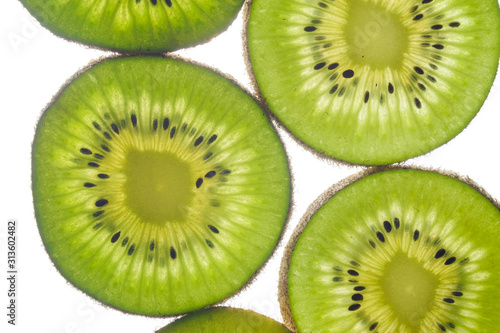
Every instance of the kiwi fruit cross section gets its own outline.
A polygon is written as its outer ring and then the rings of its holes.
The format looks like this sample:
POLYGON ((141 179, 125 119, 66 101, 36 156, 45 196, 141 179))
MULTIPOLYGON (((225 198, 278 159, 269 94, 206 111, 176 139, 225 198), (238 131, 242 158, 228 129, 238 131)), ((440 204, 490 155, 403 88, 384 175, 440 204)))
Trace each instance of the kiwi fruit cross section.
POLYGON ((468 180, 452 175, 417 169, 371 169, 355 175, 332 187, 311 206, 299 224, 285 250, 280 280, 280 299, 285 320, 300 332, 398 332, 402 333, 433 332, 466 332, 489 333, 497 331, 500 324, 500 293, 497 287, 500 270, 499 240, 500 236, 500 216, 499 205, 468 180))
POLYGON ((375 165, 391 164, 426 153, 450 140, 464 129, 481 107, 491 87, 498 65, 500 45, 500 14, 496 0, 307 0, 253 0, 247 16, 247 33, 249 62, 259 93, 282 124, 300 141, 322 154, 354 164, 375 165))
POLYGON ((76 0, 72 1, 64 0, 20 0, 29 11, 42 25, 60 37, 105 49, 134 52, 165 52, 195 45, 206 42, 226 29, 236 17, 243 4, 244 0, 124 0, 120 1, 112 0, 76 0))
POLYGON ((282 324, 270 318, 250 310, 226 307, 214 307, 189 314, 160 329, 155 333, 289 333, 292 332, 282 324))
POLYGON ((150 56, 106 59, 91 66, 71 80, 47 107, 38 124, 33 145, 32 177, 35 212, 40 233, 47 252, 62 275, 81 290, 106 304, 126 312, 157 316, 183 313, 222 301, 244 287, 273 252, 287 218, 290 199, 290 178, 287 160, 282 144, 267 117, 255 100, 233 82, 210 70, 179 59, 150 56))

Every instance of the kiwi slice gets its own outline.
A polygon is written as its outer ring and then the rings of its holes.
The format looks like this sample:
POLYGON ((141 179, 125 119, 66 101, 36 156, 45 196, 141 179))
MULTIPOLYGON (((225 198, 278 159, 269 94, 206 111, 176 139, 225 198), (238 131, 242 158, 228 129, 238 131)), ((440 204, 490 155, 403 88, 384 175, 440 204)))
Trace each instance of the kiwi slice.
POLYGON ((226 29, 236 17, 245 0, 141 0, 105 1, 77 0, 73 1, 63 0, 20 0, 30 13, 45 27, 55 34, 63 38, 106 49, 137 52, 166 52, 206 42, 226 29))
POLYGON ((282 333, 291 332, 282 324, 272 319, 253 311, 227 307, 213 307, 190 314, 179 319, 157 331, 157 333, 173 333, 177 332, 194 333, 222 333, 226 332, 257 333, 282 333))
POLYGON ((210 70, 180 59, 146 56, 107 59, 95 64, 71 80, 48 107, 39 121, 33 145, 32 174, 34 205, 40 234, 47 252, 62 275, 79 289, 99 300, 123 311, 154 316, 184 313, 221 301, 241 289, 258 271, 272 253, 281 235, 290 202, 290 179, 287 159, 282 144, 268 119, 254 99, 233 82, 210 70))
POLYGON ((495 332, 500 324, 500 311, 498 282, 500 275, 500 206, 468 180, 451 174, 442 174, 427 170, 405 169, 372 169, 356 175, 332 187, 311 206, 294 233, 285 251, 280 280, 280 301, 285 321, 295 325, 299 332, 423 332, 495 332))
POLYGON ((487 95, 494 79, 498 65, 500 45, 500 16, 497 0, 422 0, 418 1, 396 0, 382 1, 368 0, 253 0, 248 16, 247 31, 249 60, 260 94, 267 102, 270 109, 296 138, 323 154, 355 164, 380 165, 401 161, 428 152, 450 140, 463 130, 479 110, 487 95))

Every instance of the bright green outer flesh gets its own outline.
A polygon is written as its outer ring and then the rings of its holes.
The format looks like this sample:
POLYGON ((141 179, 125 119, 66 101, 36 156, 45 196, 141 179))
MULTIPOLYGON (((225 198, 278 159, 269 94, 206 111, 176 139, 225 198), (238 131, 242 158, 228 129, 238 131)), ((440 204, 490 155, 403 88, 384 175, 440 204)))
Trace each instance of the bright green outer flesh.
POLYGON ((225 30, 236 17, 243 4, 244 0, 171 0, 172 6, 168 6, 166 0, 157 0, 156 5, 150 0, 103 1, 99 0, 47 0, 43 1, 35 0, 20 0, 30 12, 42 25, 61 37, 104 48, 125 51, 160 52, 171 51, 205 42, 225 30))
POLYGON ((242 287, 271 254, 280 236, 288 212, 290 192, 290 177, 285 154, 279 138, 256 102, 232 82, 209 70, 180 60, 156 57, 132 57, 106 60, 91 67, 73 80, 43 114, 38 125, 33 146, 32 178, 35 209, 39 230, 47 251, 62 275, 89 295, 124 311, 157 316, 188 312, 225 299, 242 287), (173 213, 161 205, 171 205, 170 200, 176 201, 173 213), (104 199, 109 202, 98 208, 98 202, 104 199), (133 126, 132 114, 136 116, 137 126, 133 126), (91 154, 82 154, 82 148, 90 150, 91 154), (170 123, 165 131, 164 126, 167 117, 170 123), (202 186, 196 186, 199 179, 203 179, 202 186), (214 133, 218 138, 209 142, 214 133), (204 141, 195 145, 200 136, 204 141), (119 134, 112 129, 116 124, 119 134))
POLYGON ((497 0, 435 0, 425 4, 420 1, 392 0, 383 1, 373 0, 253 0, 248 21, 248 48, 250 61, 260 92, 271 110, 294 136, 321 153, 356 164, 377 165, 388 164, 426 153, 450 140, 463 130, 475 115, 485 100, 494 79, 498 64, 500 44, 500 18, 497 0), (349 69, 354 71, 354 77, 346 78, 342 74, 349 69), (460 26, 449 26, 456 21, 460 26), (431 28, 441 23, 442 28, 431 28), (415 67, 422 69, 420 73, 416 72, 415 67), (394 87, 390 93, 389 82, 394 87))
POLYGON ((168 333, 183 332, 188 333, 246 333, 282 333, 291 332, 284 325, 272 319, 265 316, 249 310, 238 309, 234 308, 217 307, 199 311, 186 316, 160 329, 157 333, 168 333))
POLYGON ((454 178, 427 171, 407 170, 393 170, 370 175, 340 190, 315 212, 298 238, 292 254, 287 280, 291 313, 299 332, 369 332, 371 327, 375 326, 371 331, 382 332, 496 332, 500 324, 499 284, 500 268, 500 211, 486 198, 470 186, 454 178), (445 255, 436 258, 439 249, 447 250, 445 255), (392 226, 389 232, 384 228, 384 220, 392 226), (354 304, 360 304, 359 310, 348 310, 354 304), (359 293, 365 298, 356 301, 354 295, 359 293), (395 217, 400 220, 399 228, 396 228, 395 217), (379 240, 377 231, 383 236, 384 242, 379 240), (419 237, 414 238, 415 230, 419 230, 419 237), (355 287, 366 287, 357 292, 355 287), (464 294, 456 297, 452 292, 464 294), (452 299, 452 304, 443 299, 452 299), (353 269, 358 275, 349 273, 353 269))

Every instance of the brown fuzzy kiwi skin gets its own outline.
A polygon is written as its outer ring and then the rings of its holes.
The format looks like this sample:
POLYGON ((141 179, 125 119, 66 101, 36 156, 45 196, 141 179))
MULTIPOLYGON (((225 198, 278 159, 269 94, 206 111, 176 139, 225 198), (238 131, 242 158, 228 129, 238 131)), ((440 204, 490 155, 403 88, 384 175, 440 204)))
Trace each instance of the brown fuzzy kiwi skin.
MULTIPOLYGON (((228 80, 235 86, 250 96, 262 110, 270 125, 275 131, 283 149, 287 163, 289 179, 289 204, 287 214, 280 234, 273 250, 270 255, 239 290, 228 297, 218 302, 209 305, 203 308, 216 306, 221 304, 229 299, 234 297, 250 287, 254 280, 267 265, 270 260, 274 257, 283 240, 284 235, 288 228, 294 205, 293 190, 294 179, 289 155, 281 137, 276 131, 271 120, 271 115, 254 94, 241 84, 232 76, 217 69, 196 61, 176 55, 170 54, 115 54, 110 56, 102 56, 93 60, 88 64, 80 69, 70 77, 66 81, 41 112, 37 122, 33 137, 35 138, 39 129, 39 125, 46 112, 59 98, 66 89, 75 79, 88 70, 104 61, 120 58, 141 57, 156 57, 179 60, 205 69, 213 72, 228 80)), ((158 312, 158 315, 147 315, 134 313, 117 308, 90 295, 81 290, 63 275, 56 265, 50 260, 53 266, 66 281, 70 285, 76 290, 90 298, 97 304, 113 309, 126 314, 150 318, 178 318, 201 309, 196 310, 182 314, 172 315, 165 315, 158 312)), ((35 171, 31 163, 31 190, 33 194, 35 179, 35 171)), ((38 221, 37 216, 37 210, 33 197, 32 202, 35 221, 38 221)), ((51 258, 46 245, 39 233, 43 246, 44 250, 49 258, 51 258)), ((31 143, 31 159, 33 162, 34 156, 34 139, 31 143)))
POLYGON ((308 207, 291 236, 289 241, 284 250, 279 273, 278 295, 281 313, 286 326, 293 332, 298 332, 297 328, 293 319, 290 307, 287 280, 292 254, 298 239, 307 225, 311 218, 327 201, 337 193, 346 187, 372 174, 392 170, 403 170, 405 169, 432 172, 451 177, 456 179, 468 185, 477 191, 492 203, 496 208, 500 210, 500 202, 494 198, 470 178, 466 176, 462 176, 454 172, 446 170, 425 167, 406 165, 408 166, 382 166, 367 168, 340 181, 329 188, 324 192, 308 207))

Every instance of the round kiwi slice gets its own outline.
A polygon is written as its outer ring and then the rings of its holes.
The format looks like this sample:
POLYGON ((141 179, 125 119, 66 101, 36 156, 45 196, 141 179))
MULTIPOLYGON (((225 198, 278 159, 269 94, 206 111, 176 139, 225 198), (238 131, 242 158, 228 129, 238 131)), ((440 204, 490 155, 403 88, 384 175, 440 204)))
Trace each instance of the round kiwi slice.
POLYGON ((225 299, 243 287, 273 252, 287 218, 290 196, 290 178, 287 160, 282 144, 268 119, 254 99, 233 82, 208 69, 179 59, 156 57, 120 57, 105 60, 93 65, 75 78, 59 93, 39 120, 33 145, 32 176, 35 212, 41 237, 48 253, 61 274, 77 287, 99 300, 127 312, 156 316, 188 312, 225 299))
POLYGON ((499 205, 468 180, 455 175, 412 169, 383 169, 364 171, 332 187, 309 208, 287 246, 282 264, 280 287, 280 301, 285 319, 300 332, 423 332, 495 332, 500 324, 500 312, 498 280, 500 276, 500 216, 499 205))
POLYGON ((236 17, 245 0, 141 0, 103 1, 77 0, 73 1, 63 0, 20 0, 30 13, 45 27, 57 35, 63 38, 106 49, 137 52, 166 52, 206 42, 226 29, 236 17))
POLYGON ((190 314, 179 319, 157 331, 157 333, 174 333, 178 332, 195 333, 220 333, 224 332, 259 333, 265 332, 268 333, 282 333, 291 332, 282 324, 270 318, 250 310, 225 307, 213 307, 190 314))
POLYGON ((371 0, 254 0, 248 15, 247 32, 249 58, 255 81, 270 109, 296 138, 323 154, 355 164, 380 165, 401 161, 430 151, 448 141, 462 131, 475 115, 485 100, 494 79, 498 65, 500 45, 500 16, 497 0, 422 0, 418 1, 396 0, 383 1, 371 0))

